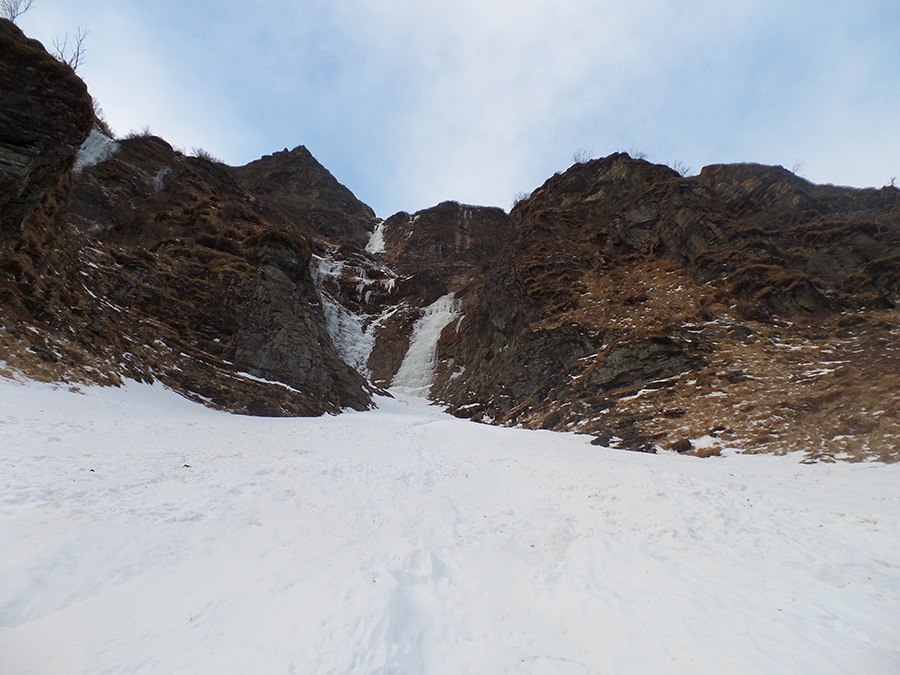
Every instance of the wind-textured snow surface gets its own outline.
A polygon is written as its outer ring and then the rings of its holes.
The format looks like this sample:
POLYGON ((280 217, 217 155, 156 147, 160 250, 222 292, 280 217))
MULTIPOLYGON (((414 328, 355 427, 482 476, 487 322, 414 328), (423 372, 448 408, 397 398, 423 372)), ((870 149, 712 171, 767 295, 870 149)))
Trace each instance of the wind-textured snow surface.
POLYGON ((427 396, 435 377, 435 363, 438 341, 443 330, 458 314, 454 300, 454 295, 450 293, 443 296, 430 305, 424 308, 424 315, 414 324, 407 353, 392 381, 392 390, 414 395, 427 396))
POLYGON ((836 673, 896 674, 900 667, 900 466, 865 464, 802 465, 797 457, 731 455, 704 460, 667 454, 654 456, 592 447, 583 436, 492 427, 455 419, 417 400, 379 399, 380 410, 311 419, 250 418, 204 409, 158 386, 129 384, 124 388, 69 390, 0 379, 0 671, 3 675, 99 673, 836 673))

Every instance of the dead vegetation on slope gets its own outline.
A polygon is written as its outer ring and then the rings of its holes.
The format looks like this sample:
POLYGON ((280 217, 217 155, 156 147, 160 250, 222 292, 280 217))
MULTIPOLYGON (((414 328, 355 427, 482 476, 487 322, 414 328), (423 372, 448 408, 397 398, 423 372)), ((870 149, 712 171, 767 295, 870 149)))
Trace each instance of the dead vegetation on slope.
POLYGON ((490 422, 591 433, 601 443, 644 452, 668 449, 710 456, 729 446, 748 452, 805 452, 810 461, 835 459, 897 461, 900 457, 898 441, 900 288, 900 190, 858 190, 812 185, 777 167, 746 165, 707 168, 696 178, 681 178, 665 168, 618 155, 577 166, 550 180, 513 211, 514 232, 495 269, 463 293, 465 320, 446 331, 440 344, 442 365, 434 392, 458 414, 490 422))

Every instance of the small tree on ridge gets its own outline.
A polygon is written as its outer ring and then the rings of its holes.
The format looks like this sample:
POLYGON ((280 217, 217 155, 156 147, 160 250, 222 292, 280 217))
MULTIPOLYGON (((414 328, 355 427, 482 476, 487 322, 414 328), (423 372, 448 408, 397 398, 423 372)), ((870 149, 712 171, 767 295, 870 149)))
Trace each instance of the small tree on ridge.
POLYGON ((32 7, 34 0, 0 0, 0 17, 7 18, 14 23, 18 17, 26 12, 32 7))
POLYGON ((53 54, 59 61, 68 65, 75 71, 83 63, 85 50, 84 42, 89 31, 83 30, 79 27, 76 33, 74 43, 70 49, 69 44, 69 36, 67 32, 63 38, 58 37, 54 39, 54 49, 53 54))

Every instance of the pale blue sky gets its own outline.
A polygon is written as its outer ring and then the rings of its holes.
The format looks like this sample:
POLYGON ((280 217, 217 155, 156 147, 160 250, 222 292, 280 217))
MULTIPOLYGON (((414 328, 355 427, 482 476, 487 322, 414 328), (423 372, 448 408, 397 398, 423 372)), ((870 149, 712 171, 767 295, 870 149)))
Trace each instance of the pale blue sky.
POLYGON ((556 171, 567 169, 578 150, 601 156, 620 150, 643 151, 651 161, 671 164, 677 160, 696 170, 710 163, 748 161, 783 165, 816 182, 881 187, 900 174, 900 3, 895 0, 565 0, 270 0, 261 2, 145 0, 38 0, 18 25, 49 46, 54 36, 88 28, 86 61, 79 71, 119 135, 148 126, 180 149, 203 148, 231 164, 243 164, 271 152, 304 144, 339 179, 381 216, 428 207, 446 199, 508 208, 517 192, 531 191, 556 171))

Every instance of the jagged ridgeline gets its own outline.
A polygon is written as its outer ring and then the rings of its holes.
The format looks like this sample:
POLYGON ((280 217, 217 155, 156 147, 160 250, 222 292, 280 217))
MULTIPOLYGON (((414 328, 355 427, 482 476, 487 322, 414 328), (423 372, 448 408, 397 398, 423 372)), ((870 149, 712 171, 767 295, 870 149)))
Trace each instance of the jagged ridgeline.
POLYGON ((892 187, 864 190, 814 185, 781 168, 752 165, 711 166, 692 177, 622 154, 582 163, 548 180, 511 211, 446 202, 430 209, 381 220, 300 146, 233 168, 204 155, 190 158, 149 133, 113 141, 95 130, 91 100, 83 81, 10 23, 0 20, 0 352, 2 372, 73 383, 159 380, 188 397, 234 412, 264 415, 310 415, 371 407, 373 393, 389 387, 431 397, 458 415, 485 422, 588 433, 605 445, 649 452, 660 448, 711 456, 727 446, 752 451, 803 451, 812 459, 897 459, 900 433, 900 191, 892 187))

